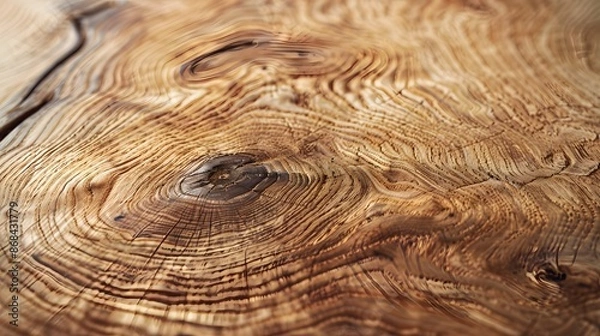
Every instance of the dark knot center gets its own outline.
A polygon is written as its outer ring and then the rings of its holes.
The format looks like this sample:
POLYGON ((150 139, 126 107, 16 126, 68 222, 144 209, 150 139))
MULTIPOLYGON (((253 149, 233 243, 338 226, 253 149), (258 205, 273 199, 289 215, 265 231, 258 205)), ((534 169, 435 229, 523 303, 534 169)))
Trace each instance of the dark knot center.
POLYGON ((231 170, 226 168, 220 168, 222 169, 218 169, 215 171, 210 173, 208 178, 211 184, 215 185, 218 184, 226 184, 229 182, 231 182, 232 174, 231 170))
POLYGON ((250 197, 255 196, 273 183, 280 177, 278 173, 270 172, 265 166, 255 162, 251 156, 243 154, 233 154, 212 158, 206 161, 184 178, 181 183, 181 190, 186 194, 209 200, 224 201, 243 196, 250 197))

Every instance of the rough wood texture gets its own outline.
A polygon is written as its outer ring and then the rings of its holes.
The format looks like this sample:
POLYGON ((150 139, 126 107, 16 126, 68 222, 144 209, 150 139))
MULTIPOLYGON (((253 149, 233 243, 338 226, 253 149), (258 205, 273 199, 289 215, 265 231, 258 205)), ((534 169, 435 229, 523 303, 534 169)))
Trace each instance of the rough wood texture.
MULTIPOLYGON (((21 230, 19 257, 19 327, 10 326, 4 309, 0 334, 62 335, 361 334, 507 334, 600 334, 600 140, 600 2, 596 0, 563 1, 523 0, 349 1, 200 1, 26 2, 15 0, 0 3, 0 42, 0 207, 7 212, 10 202, 18 203, 21 230)), ((9 301, 9 240, 3 227, 1 267, 2 307, 9 301)))

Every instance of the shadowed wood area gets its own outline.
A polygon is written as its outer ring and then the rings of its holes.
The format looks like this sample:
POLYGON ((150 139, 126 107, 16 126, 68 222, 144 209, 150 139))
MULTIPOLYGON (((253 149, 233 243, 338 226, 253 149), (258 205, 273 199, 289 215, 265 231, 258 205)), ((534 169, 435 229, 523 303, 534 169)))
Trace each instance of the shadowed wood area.
POLYGON ((266 1, 133 0, 129 1, 11 1, 0 3, 0 205, 3 214, 1 272, 2 335, 429 335, 600 335, 600 0, 266 1), (18 252, 13 254, 9 228, 11 209, 18 211, 18 252), (11 284, 18 279, 18 327, 11 324, 11 284), (18 276, 10 276, 17 260, 18 276))

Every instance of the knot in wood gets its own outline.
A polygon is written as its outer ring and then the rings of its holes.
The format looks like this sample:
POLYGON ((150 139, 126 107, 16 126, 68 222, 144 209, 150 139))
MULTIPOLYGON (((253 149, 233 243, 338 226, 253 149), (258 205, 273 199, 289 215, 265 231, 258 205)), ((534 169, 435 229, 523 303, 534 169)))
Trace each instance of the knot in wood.
POLYGON ((244 154, 231 154, 208 159, 182 180, 181 185, 182 193, 206 200, 221 201, 225 201, 235 199, 245 195, 249 197, 261 192, 276 181, 279 178, 277 172, 270 172, 265 166, 255 162, 252 156, 244 154))

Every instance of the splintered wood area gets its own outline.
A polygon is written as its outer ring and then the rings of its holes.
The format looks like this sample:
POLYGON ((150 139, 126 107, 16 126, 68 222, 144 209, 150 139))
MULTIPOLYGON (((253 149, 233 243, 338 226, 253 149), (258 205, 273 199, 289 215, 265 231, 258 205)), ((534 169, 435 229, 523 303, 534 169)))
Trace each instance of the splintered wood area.
POLYGON ((275 1, 179 0, 87 1, 83 0, 29 1, 11 0, 0 3, 0 205, 3 214, 15 207, 20 231, 17 256, 11 254, 7 215, 3 221, 0 265, 1 335, 382 335, 389 334, 520 335, 600 335, 600 0, 275 1), (10 312, 13 259, 18 261, 18 327, 12 326, 10 312))

